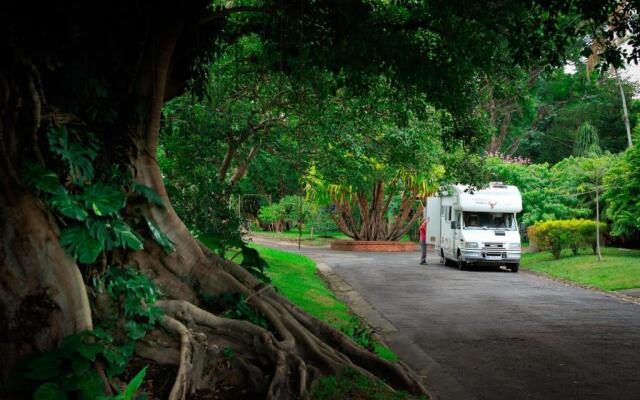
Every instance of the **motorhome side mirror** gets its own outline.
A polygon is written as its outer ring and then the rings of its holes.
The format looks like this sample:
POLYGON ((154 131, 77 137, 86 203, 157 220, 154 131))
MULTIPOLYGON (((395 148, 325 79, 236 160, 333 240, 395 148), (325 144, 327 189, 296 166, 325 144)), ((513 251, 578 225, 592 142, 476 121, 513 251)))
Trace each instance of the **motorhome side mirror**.
POLYGON ((458 229, 458 225, 457 221, 451 221, 451 229, 458 229))

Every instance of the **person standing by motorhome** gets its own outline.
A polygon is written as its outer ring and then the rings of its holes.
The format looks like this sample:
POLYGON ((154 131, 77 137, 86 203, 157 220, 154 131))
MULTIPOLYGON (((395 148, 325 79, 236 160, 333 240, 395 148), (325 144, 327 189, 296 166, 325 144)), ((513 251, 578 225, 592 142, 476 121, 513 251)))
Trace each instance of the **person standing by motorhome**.
POLYGON ((426 234, 426 229, 427 221, 428 220, 424 219, 423 220, 419 227, 419 237, 420 241, 421 253, 420 265, 426 265, 426 255, 427 251, 426 234))

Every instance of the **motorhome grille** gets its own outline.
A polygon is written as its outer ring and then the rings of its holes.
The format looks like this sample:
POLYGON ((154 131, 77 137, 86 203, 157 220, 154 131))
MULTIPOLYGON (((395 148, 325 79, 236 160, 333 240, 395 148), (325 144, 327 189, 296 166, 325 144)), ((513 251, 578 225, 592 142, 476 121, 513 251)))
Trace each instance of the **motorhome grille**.
POLYGON ((504 244, 502 243, 484 243, 484 249, 501 249, 505 248, 504 244))

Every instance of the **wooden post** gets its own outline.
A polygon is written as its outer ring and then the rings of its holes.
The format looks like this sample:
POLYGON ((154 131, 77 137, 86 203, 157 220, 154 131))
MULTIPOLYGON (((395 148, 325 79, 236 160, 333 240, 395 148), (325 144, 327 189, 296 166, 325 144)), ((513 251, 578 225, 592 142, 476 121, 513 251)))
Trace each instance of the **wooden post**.
POLYGON ((596 189, 596 245, 597 255, 598 261, 602 261, 602 258, 600 246, 600 225, 599 204, 599 189, 596 189))

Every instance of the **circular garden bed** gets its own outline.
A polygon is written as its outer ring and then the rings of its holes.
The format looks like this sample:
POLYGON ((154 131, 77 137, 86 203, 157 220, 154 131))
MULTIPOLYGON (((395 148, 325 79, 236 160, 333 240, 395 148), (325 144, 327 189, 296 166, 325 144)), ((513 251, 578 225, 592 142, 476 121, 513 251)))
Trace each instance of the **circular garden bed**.
POLYGON ((332 242, 330 246, 332 250, 350 251, 373 252, 395 252, 414 251, 418 249, 418 247, 416 243, 408 241, 366 241, 344 240, 337 240, 332 242))

